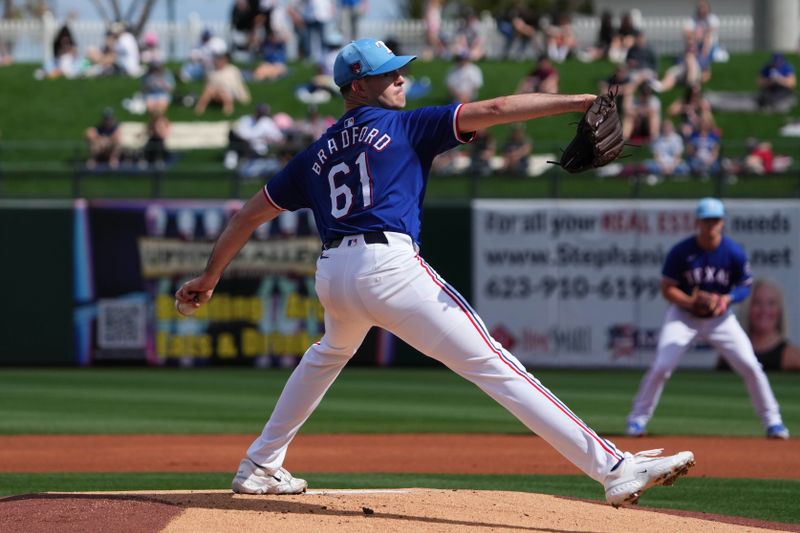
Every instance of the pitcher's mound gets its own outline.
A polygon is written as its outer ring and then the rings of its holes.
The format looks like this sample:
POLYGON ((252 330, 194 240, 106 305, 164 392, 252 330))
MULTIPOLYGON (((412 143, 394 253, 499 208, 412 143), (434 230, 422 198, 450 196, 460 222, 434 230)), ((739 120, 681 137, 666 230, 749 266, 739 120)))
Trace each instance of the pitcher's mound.
POLYGON ((297 496, 262 496, 236 495, 228 491, 155 491, 76 493, 52 493, 18 496, 0 500, 0 530, 5 532, 70 531, 91 532, 102 531, 243 533, 249 531, 366 532, 400 532, 429 531, 461 533, 467 531, 622 532, 651 531, 714 532, 752 531, 752 527, 642 509, 614 509, 607 505, 530 493, 466 490, 402 489, 364 490, 315 490, 297 496))

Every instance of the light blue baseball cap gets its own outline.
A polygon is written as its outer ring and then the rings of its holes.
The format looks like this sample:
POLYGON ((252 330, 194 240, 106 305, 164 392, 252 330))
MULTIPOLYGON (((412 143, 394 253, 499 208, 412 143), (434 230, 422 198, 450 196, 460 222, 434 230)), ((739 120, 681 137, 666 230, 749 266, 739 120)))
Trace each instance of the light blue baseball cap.
POLYGON ((416 56, 396 56, 383 42, 372 39, 360 39, 351 42, 341 49, 335 58, 334 67, 334 80, 337 86, 342 87, 349 85, 353 81, 365 77, 388 73, 403 67, 416 58, 416 56))
POLYGON ((725 214, 724 204, 718 199, 710 197, 706 197, 698 201, 696 212, 696 219, 720 218, 724 218, 725 214))

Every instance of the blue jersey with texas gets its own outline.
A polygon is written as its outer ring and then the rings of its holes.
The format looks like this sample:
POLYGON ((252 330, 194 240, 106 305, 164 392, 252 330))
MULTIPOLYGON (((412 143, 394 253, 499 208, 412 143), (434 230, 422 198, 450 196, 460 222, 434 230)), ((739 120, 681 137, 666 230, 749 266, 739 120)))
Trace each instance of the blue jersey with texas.
POLYGON ((662 272, 663 276, 675 282, 681 290, 690 295, 695 287, 705 291, 720 294, 729 294, 733 287, 750 284, 752 280, 749 263, 744 249, 738 244, 726 236, 723 236, 720 244, 714 251, 707 251, 700 247, 694 235, 682 241, 673 247, 668 254, 662 272))
POLYGON ((359 107, 348 111, 316 141, 308 148, 293 158, 282 171, 275 175, 264 188, 268 200, 280 209, 293 210, 311 207, 323 243, 341 236, 383 230, 404 233, 419 241, 422 202, 431 164, 435 156, 469 139, 460 138, 456 126, 460 105, 427 107, 409 111, 396 111, 373 107, 359 107))

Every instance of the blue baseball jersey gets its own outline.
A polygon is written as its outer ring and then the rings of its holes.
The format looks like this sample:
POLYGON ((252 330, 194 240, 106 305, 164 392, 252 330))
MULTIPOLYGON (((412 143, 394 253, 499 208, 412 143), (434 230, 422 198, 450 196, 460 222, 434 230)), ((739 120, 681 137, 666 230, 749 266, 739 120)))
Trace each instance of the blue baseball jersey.
POLYGON ((314 143, 291 160, 284 169, 273 177, 263 189, 268 201, 280 209, 292 211, 308 207, 313 211, 318 231, 323 242, 343 236, 381 230, 404 233, 419 241, 421 209, 431 165, 435 156, 471 139, 460 136, 457 130, 457 120, 461 105, 427 107, 409 111, 398 111, 366 106, 349 110, 314 143))
POLYGON ((695 287, 708 292, 720 294, 729 294, 734 287, 748 285, 753 281, 746 253, 741 246, 723 234, 720 245, 714 251, 707 251, 700 247, 695 236, 690 237, 680 242, 671 249, 667 256, 662 272, 663 276, 675 282, 681 290, 690 295, 695 287))

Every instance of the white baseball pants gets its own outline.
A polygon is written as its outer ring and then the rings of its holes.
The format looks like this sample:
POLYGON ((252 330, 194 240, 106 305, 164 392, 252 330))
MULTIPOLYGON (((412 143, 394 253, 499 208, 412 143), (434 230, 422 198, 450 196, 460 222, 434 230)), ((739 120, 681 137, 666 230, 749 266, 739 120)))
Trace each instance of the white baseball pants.
POLYGON ((289 379, 262 433, 246 452, 254 462, 268 468, 282 467, 288 445, 312 412, 373 325, 388 330, 421 352, 441 362, 460 375, 474 383, 589 476, 602 483, 610 469, 623 457, 612 443, 600 437, 525 369, 521 363, 490 336, 482 321, 459 294, 452 288, 418 255, 411 238, 404 234, 387 232, 388 244, 365 244, 361 236, 346 237, 337 248, 325 250, 317 262, 316 291, 325 311, 325 333, 322 339, 308 349, 289 379))
POLYGON ((667 312, 659 340, 656 357, 641 382, 628 421, 637 423, 644 427, 652 417, 658 403, 665 384, 678 364, 681 358, 695 340, 705 340, 718 350, 728 363, 744 380, 756 413, 760 418, 765 428, 782 422, 779 407, 767 378, 753 351, 752 344, 733 313, 729 311, 719 317, 711 318, 699 318, 672 304, 667 312))

